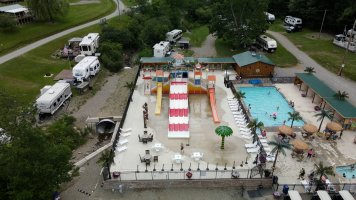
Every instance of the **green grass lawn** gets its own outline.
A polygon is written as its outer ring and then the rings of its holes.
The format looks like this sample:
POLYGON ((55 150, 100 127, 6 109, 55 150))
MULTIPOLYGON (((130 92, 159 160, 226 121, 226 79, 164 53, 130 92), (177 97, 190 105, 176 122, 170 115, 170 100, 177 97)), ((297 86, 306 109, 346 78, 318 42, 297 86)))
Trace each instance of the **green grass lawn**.
POLYGON ((190 39, 190 45, 194 47, 201 47, 202 43, 204 42, 206 38, 209 34, 209 30, 207 25, 203 25, 205 26, 200 26, 196 28, 192 29, 190 33, 187 33, 187 32, 183 34, 183 37, 186 37, 190 39))
POLYGON ((41 22, 27 24, 22 26, 14 33, 4 33, 0 32, 0 55, 3 55, 15 49, 40 39, 58 32, 92 20, 104 16, 109 13, 113 12, 116 8, 116 4, 111 0, 101 0, 101 4, 94 4, 80 5, 70 6, 69 12, 64 18, 54 24, 41 22))
POLYGON ((242 48, 240 49, 232 49, 231 45, 230 45, 225 41, 221 39, 217 39, 215 42, 215 48, 217 52, 217 57, 230 57, 236 54, 241 53, 245 51, 247 51, 242 48))
POLYGON ((135 0, 123 0, 121 1, 125 4, 124 5, 128 7, 135 6, 136 4, 135 0))
MULTIPOLYGON (((287 33, 283 30, 279 30, 279 27, 281 27, 281 21, 280 23, 276 23, 271 26, 270 30, 281 32, 300 49, 306 53, 321 65, 330 71, 331 71, 337 74, 339 70, 342 63, 342 59, 345 54, 345 49, 335 46, 332 42, 332 37, 322 33, 322 37, 318 40, 318 32, 307 29, 303 29, 303 31, 294 33, 287 33)), ((356 54, 348 52, 346 58, 345 68, 344 68, 343 72, 345 76, 355 81, 356 81, 356 54)))

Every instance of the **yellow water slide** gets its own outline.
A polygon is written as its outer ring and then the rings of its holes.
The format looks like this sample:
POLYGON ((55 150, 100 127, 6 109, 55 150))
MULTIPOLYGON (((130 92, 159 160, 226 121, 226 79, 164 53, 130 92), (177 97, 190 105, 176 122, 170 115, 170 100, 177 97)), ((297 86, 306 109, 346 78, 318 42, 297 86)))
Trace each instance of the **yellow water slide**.
POLYGON ((162 101, 162 90, 163 84, 161 83, 157 83, 157 97, 156 104, 155 113, 156 115, 160 115, 161 111, 162 101))

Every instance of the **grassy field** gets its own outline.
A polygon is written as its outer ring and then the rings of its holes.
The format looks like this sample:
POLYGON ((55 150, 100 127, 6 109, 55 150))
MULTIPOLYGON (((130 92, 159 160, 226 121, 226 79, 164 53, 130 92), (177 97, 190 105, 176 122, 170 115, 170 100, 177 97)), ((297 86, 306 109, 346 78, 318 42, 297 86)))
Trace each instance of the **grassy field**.
POLYGON ((122 0, 122 2, 123 2, 125 6, 130 7, 136 5, 136 4, 135 0, 122 0))
POLYGON ((223 40, 221 39, 217 39, 215 42, 215 46, 217 53, 217 57, 230 57, 236 54, 244 52, 245 50, 241 48, 242 49, 233 50, 229 44, 223 40))
POLYGON ((186 37, 190 39, 190 45, 196 47, 200 47, 205 40, 206 38, 209 34, 209 30, 207 26, 205 25, 203 26, 202 26, 192 29, 190 33, 187 33, 187 32, 183 34, 183 37, 186 37))
MULTIPOLYGON (((342 63, 343 56, 345 55, 345 49, 335 46, 332 42, 332 36, 325 34, 320 35, 322 36, 318 40, 318 33, 309 29, 305 29, 301 32, 292 33, 288 34, 282 29, 281 22, 280 23, 276 23, 271 26, 270 30, 281 32, 300 49, 306 53, 321 65, 330 71, 331 71, 337 74, 339 70, 342 63)), ((356 54, 348 52, 346 55, 346 60, 345 67, 343 71, 344 75, 349 78, 356 81, 356 68, 354 67, 356 64, 356 54)))
POLYGON ((14 33, 0 33, 0 55, 3 55, 15 49, 30 43, 37 40, 53 34, 58 32, 92 20, 106 15, 112 12, 116 9, 116 4, 111 0, 101 0, 101 4, 94 4, 80 5, 70 6, 69 12, 64 18, 59 21, 55 23, 47 23, 41 22, 27 24, 22 26, 14 33))

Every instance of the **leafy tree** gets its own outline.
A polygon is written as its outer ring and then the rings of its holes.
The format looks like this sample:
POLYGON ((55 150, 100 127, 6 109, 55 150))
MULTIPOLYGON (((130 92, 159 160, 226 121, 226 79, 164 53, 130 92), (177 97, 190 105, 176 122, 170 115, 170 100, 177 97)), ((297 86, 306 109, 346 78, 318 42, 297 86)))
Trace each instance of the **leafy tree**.
POLYGON ((53 23, 56 18, 65 16, 68 11, 69 5, 69 3, 65 0, 28 0, 27 3, 32 13, 37 19, 49 21, 53 23))
POLYGON ((294 120, 295 121, 301 121, 302 119, 302 117, 301 117, 299 112, 295 111, 293 112, 288 112, 289 118, 288 117, 288 121, 291 120, 292 120, 291 126, 290 127, 292 128, 294 120))
POLYGON ((276 164, 279 153, 282 153, 285 157, 286 155, 285 149, 286 151, 286 149, 290 149, 292 148, 291 144, 282 142, 283 141, 280 140, 276 141, 269 141, 268 143, 269 145, 274 146, 271 152, 271 154, 277 153, 275 155, 275 159, 272 167, 272 171, 274 171, 276 164))
POLYGON ((15 19, 6 15, 0 15, 0 31, 7 32, 13 32, 17 30, 16 23, 15 19))
POLYGON ((140 39, 139 41, 136 37, 135 39, 135 34, 132 34, 129 29, 125 27, 120 30, 115 28, 111 26, 104 26, 102 30, 101 37, 101 41, 103 42, 120 43, 124 49, 138 49, 140 46, 140 39))
POLYGON ((318 175, 319 175, 319 181, 323 180, 322 179, 322 176, 326 175, 330 175, 334 176, 335 174, 333 168, 333 166, 324 166, 323 162, 321 160, 318 164, 314 164, 314 165, 316 169, 315 174, 318 175))
POLYGON ((98 160, 97 163, 100 163, 103 167, 107 167, 109 174, 108 172, 109 176, 109 179, 111 179, 110 166, 114 161, 115 153, 114 155, 113 151, 109 150, 105 150, 101 155, 98 160))
POLYGON ((318 117, 318 121, 321 121, 318 129, 318 131, 319 133, 324 119, 326 117, 329 119, 333 118, 332 117, 332 111, 330 110, 321 109, 323 110, 319 111, 321 112, 315 115, 314 116, 318 117))
POLYGON ((248 123, 247 127, 253 130, 251 131, 255 134, 256 134, 256 130, 259 129, 263 129, 264 125, 263 122, 262 122, 257 119, 253 119, 248 123))
POLYGON ((239 91, 238 91, 234 94, 234 98, 240 100, 243 98, 245 98, 245 92, 239 91))
POLYGON ((220 149, 224 150, 222 149, 224 149, 225 137, 228 137, 232 135, 233 134, 233 130, 230 127, 226 126, 220 126, 215 129, 215 133, 220 136, 221 136, 222 139, 220 149))
POLYGON ((103 53, 102 54, 100 57, 100 60, 104 67, 108 69, 109 71, 113 72, 117 72, 123 68, 123 53, 121 44, 108 42, 102 42, 99 48, 99 52, 103 53))
POLYGON ((140 34, 140 37, 145 44, 151 47, 152 46, 156 43, 160 41, 165 40, 166 36, 165 35, 172 27, 170 21, 167 17, 161 16, 163 17, 158 17, 152 18, 146 21, 144 26, 140 34))
POLYGON ((338 99, 343 101, 347 98, 349 98, 349 94, 348 93, 344 91, 342 92, 339 90, 338 92, 334 94, 334 98, 335 97, 338 99))
POLYGON ((313 68, 315 67, 306 67, 304 70, 304 72, 310 73, 308 74, 316 73, 315 69, 313 68))
POLYGON ((218 0, 213 6, 213 18, 210 25, 210 32, 215 33, 218 37, 223 39, 231 43, 233 47, 238 47, 240 46, 245 47, 251 45, 254 41, 256 37, 265 32, 268 27, 266 20, 266 15, 263 13, 267 10, 268 0, 218 0))

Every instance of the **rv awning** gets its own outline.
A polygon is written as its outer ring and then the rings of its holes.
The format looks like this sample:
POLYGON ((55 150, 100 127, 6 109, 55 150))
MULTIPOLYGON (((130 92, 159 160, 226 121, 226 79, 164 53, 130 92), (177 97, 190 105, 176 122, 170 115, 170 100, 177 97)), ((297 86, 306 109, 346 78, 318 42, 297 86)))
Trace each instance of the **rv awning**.
POLYGON ((318 190, 317 193, 320 199, 321 200, 332 200, 329 194, 324 190, 318 190))
POLYGON ((339 190, 339 193, 343 199, 344 200, 355 200, 353 196, 351 195, 349 191, 345 190, 341 190, 340 192, 339 190))
POLYGON ((323 82, 316 77, 312 74, 306 73, 296 73, 296 76, 301 80, 316 93, 343 117, 346 118, 356 118, 356 107, 354 106, 346 100, 340 100, 334 97, 335 91, 334 91, 323 82))
POLYGON ((289 196, 291 200, 302 200, 302 199, 298 191, 293 190, 289 190, 288 193, 289 196))

